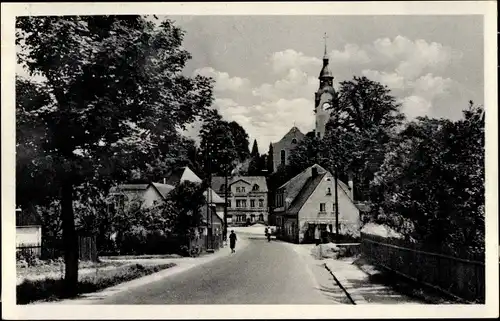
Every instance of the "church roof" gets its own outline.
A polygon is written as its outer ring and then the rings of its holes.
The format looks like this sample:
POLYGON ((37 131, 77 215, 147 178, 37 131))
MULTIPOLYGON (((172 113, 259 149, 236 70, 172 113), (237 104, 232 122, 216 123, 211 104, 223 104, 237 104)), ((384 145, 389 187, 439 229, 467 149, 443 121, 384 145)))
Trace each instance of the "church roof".
POLYGON ((324 59, 324 63, 319 76, 320 80, 322 78, 334 78, 333 75, 334 74, 330 71, 328 63, 328 59, 324 59))
POLYGON ((305 137, 305 134, 300 131, 300 129, 295 126, 293 126, 278 142, 272 143, 271 144, 273 147, 273 149, 275 145, 290 136, 293 136, 294 138, 298 138, 298 141, 299 140, 305 137))

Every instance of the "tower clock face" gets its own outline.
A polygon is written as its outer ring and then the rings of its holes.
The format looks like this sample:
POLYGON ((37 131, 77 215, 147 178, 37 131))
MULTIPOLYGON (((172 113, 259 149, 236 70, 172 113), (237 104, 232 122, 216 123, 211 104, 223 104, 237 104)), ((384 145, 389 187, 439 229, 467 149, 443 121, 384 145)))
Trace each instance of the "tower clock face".
POLYGON ((330 109, 331 105, 330 103, 326 102, 322 105, 323 112, 324 111, 325 111, 329 109, 330 109))

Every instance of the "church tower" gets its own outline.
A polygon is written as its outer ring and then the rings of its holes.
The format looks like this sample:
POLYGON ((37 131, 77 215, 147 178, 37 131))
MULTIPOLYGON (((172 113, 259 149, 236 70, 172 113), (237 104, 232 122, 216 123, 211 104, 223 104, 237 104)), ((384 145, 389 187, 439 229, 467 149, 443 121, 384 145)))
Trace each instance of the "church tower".
POLYGON ((315 127, 315 135, 320 138, 323 138, 325 133, 325 128, 330 116, 331 111, 336 107, 336 94, 333 85, 333 80, 334 78, 329 68, 329 58, 327 52, 326 39, 327 37, 325 32, 324 40, 325 38, 325 49, 323 59, 323 66, 319 75, 319 88, 315 95, 315 116, 316 120, 315 127))

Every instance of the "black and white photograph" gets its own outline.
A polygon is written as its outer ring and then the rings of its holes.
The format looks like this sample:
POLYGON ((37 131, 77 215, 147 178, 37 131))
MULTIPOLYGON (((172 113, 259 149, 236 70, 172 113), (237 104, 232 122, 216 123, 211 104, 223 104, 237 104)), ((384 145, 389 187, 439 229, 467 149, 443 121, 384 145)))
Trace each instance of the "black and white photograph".
POLYGON ((102 3, 2 4, 2 51, 2 299, 13 306, 9 318, 135 318, 212 317, 261 319, 277 318, 428 317, 498 317, 498 276, 500 239, 498 230, 496 1, 444 2, 352 3, 122 3, 122 7, 102 3))

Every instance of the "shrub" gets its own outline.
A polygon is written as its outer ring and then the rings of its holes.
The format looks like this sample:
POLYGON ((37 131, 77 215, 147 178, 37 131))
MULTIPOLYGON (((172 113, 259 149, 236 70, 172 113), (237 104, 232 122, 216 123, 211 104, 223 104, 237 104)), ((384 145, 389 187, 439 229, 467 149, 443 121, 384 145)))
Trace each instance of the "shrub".
MULTIPOLYGON (((148 275, 175 266, 175 263, 169 263, 165 264, 144 266, 140 264, 129 265, 112 270, 102 271, 97 274, 88 274, 81 276, 78 285, 78 294, 95 292, 114 285, 148 275)), ((42 280, 26 280, 17 286, 17 304, 26 304, 31 302, 43 300, 50 301, 64 297, 63 286, 64 280, 60 279, 47 278, 42 280)))

